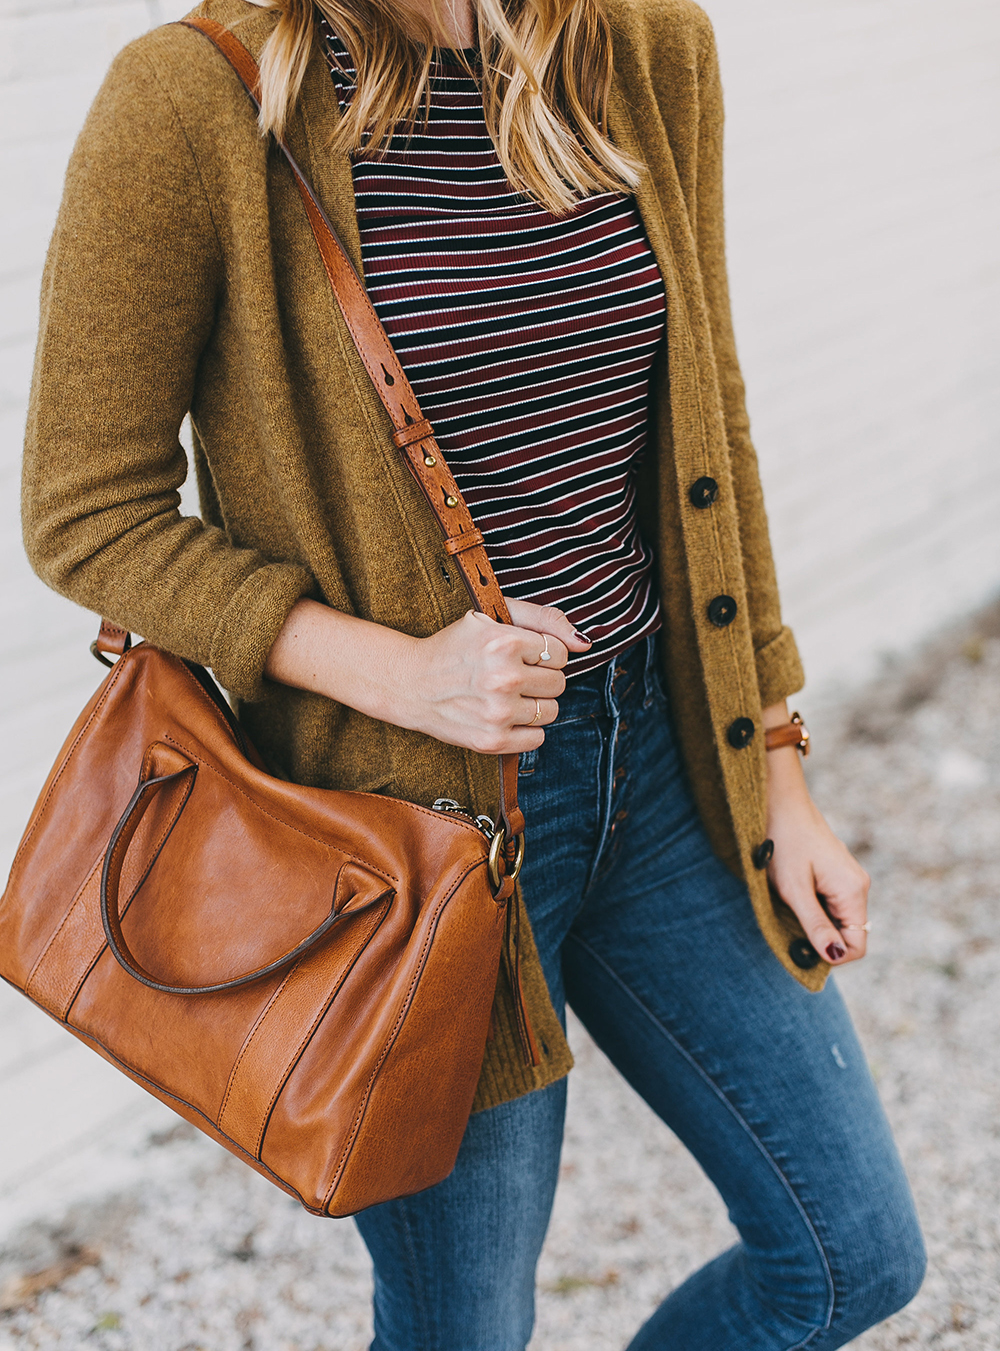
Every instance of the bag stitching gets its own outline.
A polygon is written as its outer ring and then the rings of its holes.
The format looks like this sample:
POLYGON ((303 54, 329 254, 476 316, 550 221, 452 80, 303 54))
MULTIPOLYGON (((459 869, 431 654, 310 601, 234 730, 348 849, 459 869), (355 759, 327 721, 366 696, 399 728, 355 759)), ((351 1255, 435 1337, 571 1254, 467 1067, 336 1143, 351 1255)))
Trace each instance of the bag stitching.
POLYGON ((391 903, 387 898, 370 923, 370 929, 352 956, 349 964, 337 986, 319 1014, 315 1016, 294 1055, 288 1061, 268 1103, 267 1109, 263 1116, 255 1145, 255 1157, 260 1157, 266 1132, 275 1106, 298 1062, 319 1025, 328 1014, 332 1003, 363 952, 372 940, 386 917, 391 903))
POLYGON ((354 862, 393 883, 398 887, 400 883, 398 878, 386 872, 362 858, 330 845, 320 837, 291 824, 269 811, 251 796, 232 778, 213 764, 205 760, 194 751, 171 735, 167 733, 163 739, 168 741, 193 759, 201 766, 225 782, 263 815, 277 824, 292 831, 328 850, 354 862))
MULTIPOLYGON (((220 1108, 217 1120, 221 1123, 229 1102, 237 1073, 269 1012, 295 973, 312 954, 306 952, 290 969, 261 1011, 247 1035, 231 1071, 223 1101, 220 1108)), ((343 865, 338 874, 338 885, 334 893, 334 909, 336 905, 336 893, 343 870, 343 865)), ((272 1100, 265 1115, 266 1120, 275 1099, 272 1100)), ((358 953, 355 953, 348 968, 356 961, 358 953)), ((346 977, 346 970, 341 981, 346 977)))
MULTIPOLYGON (((83 893, 97 870, 101 867, 107 851, 103 851, 98 857, 75 896, 58 927, 52 934, 35 963, 25 985, 26 993, 46 955, 81 902, 83 893)), ((123 918, 145 882, 180 814, 178 811, 164 828, 153 849, 153 858, 120 913, 123 918)), ((100 957, 107 946, 106 940, 100 946, 97 953, 76 985, 65 1013, 60 1016, 64 1022, 83 985, 91 973, 94 964, 100 957)), ((143 758, 143 773, 145 770, 149 747, 143 758)))
POLYGON ((458 878, 453 888, 441 901, 434 915, 432 924, 421 951, 419 962, 403 1001, 395 1023, 387 1038, 382 1051, 367 1084, 346 1145, 334 1172, 334 1177, 324 1199, 323 1208, 325 1212, 339 1183, 347 1160, 353 1149, 361 1122, 366 1111, 375 1080, 411 1006, 413 994, 425 968, 426 956, 434 937, 444 908, 455 895, 461 885, 480 864, 475 864, 458 878))

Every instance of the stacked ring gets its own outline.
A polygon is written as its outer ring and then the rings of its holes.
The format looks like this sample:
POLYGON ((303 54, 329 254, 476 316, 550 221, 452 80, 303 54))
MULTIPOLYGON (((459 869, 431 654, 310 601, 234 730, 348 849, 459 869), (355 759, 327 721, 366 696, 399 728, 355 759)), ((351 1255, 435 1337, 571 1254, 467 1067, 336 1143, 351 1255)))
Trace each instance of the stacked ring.
POLYGON ((536 706, 535 715, 527 725, 530 726, 535 724, 540 721, 542 714, 539 701, 536 697, 534 701, 536 706))

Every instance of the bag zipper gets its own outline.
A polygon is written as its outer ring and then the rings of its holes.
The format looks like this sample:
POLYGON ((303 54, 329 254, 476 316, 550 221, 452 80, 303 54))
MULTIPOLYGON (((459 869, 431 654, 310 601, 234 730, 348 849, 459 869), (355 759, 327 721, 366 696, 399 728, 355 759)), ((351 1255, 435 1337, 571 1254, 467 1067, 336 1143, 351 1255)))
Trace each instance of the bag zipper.
POLYGON ((476 826, 487 839, 492 839, 496 829, 494 821, 488 816, 484 814, 474 816, 458 802, 453 799, 441 797, 435 800, 432 805, 432 809, 439 812, 458 815, 469 821, 476 826))

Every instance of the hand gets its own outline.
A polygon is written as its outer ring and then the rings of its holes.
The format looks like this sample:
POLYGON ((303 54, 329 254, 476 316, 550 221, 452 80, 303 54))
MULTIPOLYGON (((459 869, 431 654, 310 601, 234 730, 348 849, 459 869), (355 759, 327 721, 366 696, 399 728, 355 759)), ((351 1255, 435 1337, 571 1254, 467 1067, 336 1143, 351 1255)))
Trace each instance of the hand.
POLYGON ((461 620, 418 642, 390 721, 426 732, 442 741, 489 754, 510 754, 537 748, 544 740, 544 728, 558 717, 558 699, 565 688, 564 668, 570 651, 586 651, 590 644, 557 609, 520 601, 509 601, 512 625, 500 624, 481 613, 469 612, 461 620), (547 648, 549 660, 541 659, 547 648))
MULTIPOLYGON (((768 752, 768 816, 767 833, 774 843, 774 855, 767 869, 770 882, 783 901, 794 911, 815 950, 832 965, 842 965, 865 956, 867 934, 859 927, 866 922, 870 878, 833 832, 810 797, 797 751, 792 746, 768 752)), ((765 726, 789 721, 782 705, 765 711, 765 726)))
POLYGON ((271 679, 323 695, 380 720, 426 733, 444 742, 491 754, 516 753, 537 748, 544 741, 544 727, 555 720, 565 683, 563 672, 570 651, 587 652, 591 642, 576 631, 560 610, 521 601, 508 601, 513 625, 503 625, 474 611, 429 637, 419 639, 343 613, 311 600, 300 600, 291 610, 268 655, 264 673, 271 679))

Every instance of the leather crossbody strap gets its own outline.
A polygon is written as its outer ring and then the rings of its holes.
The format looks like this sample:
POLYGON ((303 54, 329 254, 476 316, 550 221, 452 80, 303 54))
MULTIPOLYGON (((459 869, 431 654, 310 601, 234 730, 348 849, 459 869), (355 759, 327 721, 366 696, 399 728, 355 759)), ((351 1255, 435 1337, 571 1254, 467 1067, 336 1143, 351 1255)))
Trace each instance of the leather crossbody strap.
MULTIPOLYGON (((402 451, 442 530, 445 551, 453 557, 477 609, 502 623, 511 623, 507 606, 489 561, 479 531, 435 439, 433 428, 421 411, 417 398, 359 277, 309 183, 283 140, 276 140, 294 175, 335 297, 358 352, 393 425, 393 443, 402 451)), ((517 755, 500 756, 500 823, 504 827, 503 854, 507 871, 501 882, 498 900, 512 893, 517 861, 523 849, 524 818, 517 801, 517 755)), ((230 31, 212 20, 197 18, 180 22, 200 32, 212 42, 231 65, 259 112, 260 70, 250 53, 230 31)))

